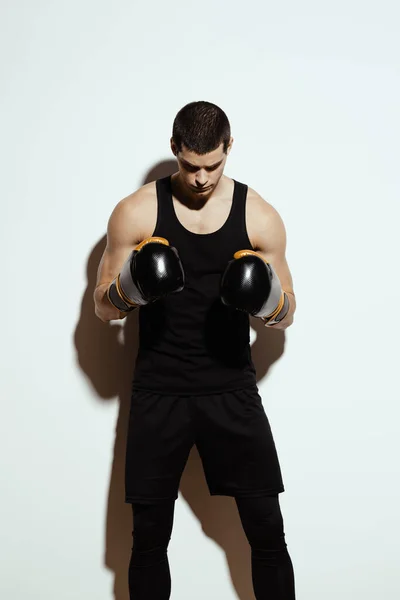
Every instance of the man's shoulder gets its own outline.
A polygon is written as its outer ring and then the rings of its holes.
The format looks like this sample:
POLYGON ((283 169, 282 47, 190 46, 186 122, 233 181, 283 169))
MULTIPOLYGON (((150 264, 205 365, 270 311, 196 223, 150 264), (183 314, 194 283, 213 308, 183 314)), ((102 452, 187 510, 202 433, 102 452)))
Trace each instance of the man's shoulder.
POLYGON ((144 206, 148 207, 148 203, 152 201, 156 200, 157 195, 156 190, 156 182, 152 181, 142 186, 130 194, 123 198, 120 202, 128 209, 137 210, 141 210, 144 206))
POLYGON ((278 211, 270 202, 260 195, 257 191, 252 188, 248 187, 246 214, 247 221, 251 227, 256 230, 279 226, 281 225, 282 219, 278 211))
POLYGON ((138 218, 151 212, 152 208, 156 207, 157 201, 156 182, 154 181, 142 186, 120 200, 115 209, 128 218, 138 218))
POLYGON ((259 214, 263 214, 267 216, 269 214, 274 210, 275 210, 271 203, 257 192, 256 190, 248 186, 247 201, 250 206, 251 210, 259 214))
POLYGON ((155 226, 157 215, 157 203, 156 182, 153 181, 142 186, 130 194, 120 200, 115 207, 113 211, 112 218, 126 228, 133 227, 138 231, 142 239, 150 236, 155 226))

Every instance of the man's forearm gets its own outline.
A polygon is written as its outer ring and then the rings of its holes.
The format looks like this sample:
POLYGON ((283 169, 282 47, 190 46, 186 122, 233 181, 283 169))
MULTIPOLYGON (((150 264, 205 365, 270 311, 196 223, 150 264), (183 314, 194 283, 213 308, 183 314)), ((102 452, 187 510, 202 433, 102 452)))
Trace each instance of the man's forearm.
POLYGON ((96 316, 100 318, 104 322, 121 319, 127 315, 119 311, 110 301, 108 297, 107 291, 110 284, 108 283, 99 285, 94 292, 95 312, 96 316))
POLYGON ((94 299, 96 307, 100 309, 110 305, 110 302, 107 295, 107 290, 109 286, 107 282, 96 287, 94 293, 94 299))

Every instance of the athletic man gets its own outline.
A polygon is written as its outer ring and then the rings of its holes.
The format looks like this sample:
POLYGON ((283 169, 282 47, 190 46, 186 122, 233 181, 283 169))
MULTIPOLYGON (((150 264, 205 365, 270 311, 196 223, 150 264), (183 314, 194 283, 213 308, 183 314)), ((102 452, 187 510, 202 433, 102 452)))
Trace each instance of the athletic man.
POLYGON ((126 454, 125 501, 132 504, 134 519, 133 546, 129 569, 129 587, 132 600, 169 600, 171 591, 171 580, 167 553, 180 479, 192 446, 197 444, 210 494, 231 496, 235 498, 243 528, 251 547, 252 580, 257 600, 295 600, 293 567, 287 548, 278 496, 284 489, 278 457, 269 423, 259 395, 249 341, 249 315, 262 319, 267 328, 285 329, 292 324, 296 304, 292 279, 285 256, 286 240, 285 227, 277 211, 251 188, 224 175, 225 164, 233 142, 228 118, 220 108, 208 102, 193 102, 182 108, 174 119, 171 147, 179 166, 179 172, 143 186, 117 204, 108 222, 107 245, 99 266, 95 295, 95 314, 104 322, 124 318, 130 311, 139 310, 139 348, 134 372, 126 454))

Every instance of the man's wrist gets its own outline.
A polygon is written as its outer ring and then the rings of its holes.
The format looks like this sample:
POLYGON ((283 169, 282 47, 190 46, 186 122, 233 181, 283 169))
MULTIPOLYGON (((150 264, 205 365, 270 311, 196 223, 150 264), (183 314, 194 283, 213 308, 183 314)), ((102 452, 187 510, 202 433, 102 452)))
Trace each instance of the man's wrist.
POLYGON ((267 316, 261 317, 261 319, 266 327, 272 327, 279 324, 280 322, 284 320, 288 313, 290 307, 289 300, 288 296, 285 291, 282 291, 282 296, 280 302, 278 306, 273 313, 267 316))

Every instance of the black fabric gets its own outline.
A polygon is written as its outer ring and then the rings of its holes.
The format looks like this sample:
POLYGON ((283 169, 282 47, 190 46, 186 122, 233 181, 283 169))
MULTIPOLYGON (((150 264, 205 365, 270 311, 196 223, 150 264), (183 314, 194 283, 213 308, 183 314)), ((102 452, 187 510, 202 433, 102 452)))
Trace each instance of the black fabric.
MULTIPOLYGON (((273 600, 295 600, 295 584, 293 567, 285 539, 283 520, 277 495, 254 498, 236 498, 240 519, 251 548, 251 564, 253 588, 256 600, 264 600, 269 597, 273 600)), ((153 504, 132 504, 134 522, 132 551, 129 569, 129 591, 131 600, 169 600, 171 593, 171 578, 167 551, 172 532, 175 501, 153 504)), ((198 577, 205 577, 200 567, 198 577)), ((187 552, 192 552, 189 539, 187 552)))
POLYGON ((210 494, 247 497, 283 492, 284 488, 279 461, 269 421, 265 411, 256 385, 245 389, 200 396, 169 395, 134 389, 131 400, 126 451, 125 484, 125 502, 153 502, 177 499, 180 479, 192 446, 196 444, 203 466, 210 494))
POLYGON ((171 578, 167 554, 167 550, 171 535, 173 524, 175 501, 155 505, 145 504, 138 504, 132 505, 134 522, 133 535, 133 544, 129 567, 129 591, 131 600, 168 600, 171 592, 171 578))
POLYGON ((133 384, 135 389, 144 389, 173 394, 201 394, 242 388, 256 383, 256 372, 251 358, 248 314, 223 305, 220 299, 220 283, 223 272, 236 251, 244 249, 253 249, 246 230, 245 210, 248 187, 234 180, 234 190, 229 217, 218 231, 208 234, 196 234, 186 229, 177 218, 172 200, 171 178, 169 176, 156 181, 158 204, 157 222, 153 235, 166 238, 178 251, 185 273, 185 286, 183 290, 139 308, 139 349, 136 361, 133 384))
POLYGON ((285 538, 283 517, 280 509, 279 498, 276 494, 270 497, 244 498, 235 498, 243 528, 251 548, 251 562, 253 587, 256 600, 264 600, 268 597, 272 600, 295 600, 295 582, 293 566, 287 547, 285 538))

